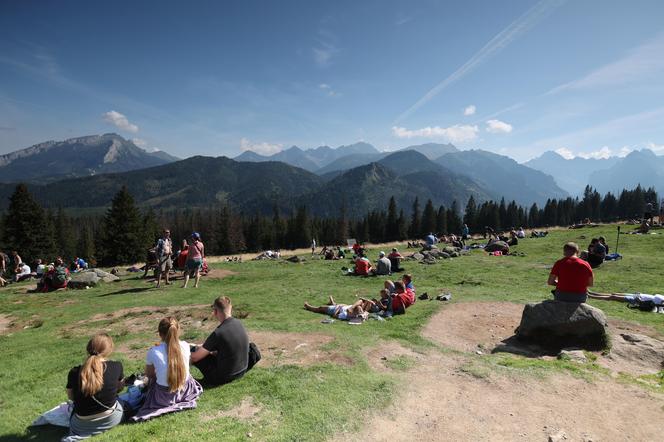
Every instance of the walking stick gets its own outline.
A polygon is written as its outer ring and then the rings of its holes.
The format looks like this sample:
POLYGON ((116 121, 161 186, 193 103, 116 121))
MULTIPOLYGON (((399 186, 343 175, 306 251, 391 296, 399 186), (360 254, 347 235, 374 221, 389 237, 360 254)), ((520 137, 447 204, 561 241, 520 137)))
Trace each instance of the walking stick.
POLYGON ((616 245, 616 249, 615 253, 618 253, 619 238, 620 232, 620 226, 617 226, 617 236, 616 245))

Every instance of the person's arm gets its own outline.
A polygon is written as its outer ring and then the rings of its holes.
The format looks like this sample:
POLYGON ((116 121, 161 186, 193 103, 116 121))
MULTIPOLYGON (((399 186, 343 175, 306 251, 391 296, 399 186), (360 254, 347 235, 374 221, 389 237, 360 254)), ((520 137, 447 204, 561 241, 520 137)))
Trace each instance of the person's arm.
POLYGON ((202 346, 198 346, 194 352, 190 354, 190 359, 192 363, 194 363, 198 362, 206 357, 212 353, 206 349, 202 346))
POLYGON ((74 390, 70 388, 66 388, 66 393, 69 400, 73 400, 74 398, 73 391, 74 390))
MULTIPOLYGON (((557 284, 557 275, 551 273, 548 278, 547 284, 552 286, 556 286, 557 284)), ((592 281, 592 276, 591 279, 592 281)))
POLYGON ((592 287, 594 282, 594 278, 592 272, 589 278, 587 286, 590 287, 592 287))
POLYGON ((156 371, 154 365, 150 364, 146 364, 144 372, 145 374, 148 378, 150 383, 156 382, 156 371))

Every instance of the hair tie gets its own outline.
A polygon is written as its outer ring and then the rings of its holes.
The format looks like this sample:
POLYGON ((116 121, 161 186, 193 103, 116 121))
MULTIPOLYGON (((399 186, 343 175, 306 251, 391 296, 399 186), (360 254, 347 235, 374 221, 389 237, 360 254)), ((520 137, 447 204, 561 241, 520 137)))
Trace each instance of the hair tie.
POLYGON ((100 354, 96 351, 94 351, 89 354, 92 356, 97 356, 100 354))

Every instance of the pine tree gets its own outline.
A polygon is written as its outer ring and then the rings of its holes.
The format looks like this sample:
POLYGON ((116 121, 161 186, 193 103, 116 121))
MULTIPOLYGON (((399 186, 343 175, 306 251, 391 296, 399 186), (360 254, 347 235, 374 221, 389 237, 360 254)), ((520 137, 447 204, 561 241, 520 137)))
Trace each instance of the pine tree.
POLYGON ((55 220, 55 237, 57 248, 57 255, 60 256, 67 262, 73 259, 76 253, 76 237, 73 225, 73 221, 67 216, 63 208, 59 206, 55 220))
POLYGON ((447 229, 449 233, 459 234, 461 233, 462 223, 458 213, 458 204, 456 200, 454 200, 451 207, 447 212, 447 229))
POLYGON ((426 203, 422 218, 421 233, 423 234, 436 233, 436 213, 433 204, 430 198, 426 203))
POLYGON ((25 262, 29 263, 38 258, 47 259, 52 258, 55 251, 53 233, 44 211, 31 195, 25 184, 18 184, 10 198, 10 203, 4 221, 4 234, 3 241, 8 250, 16 250, 25 262))
POLYGON ((143 224, 143 218, 127 188, 124 187, 114 196, 111 207, 107 212, 103 222, 103 226, 97 250, 102 252, 102 262, 107 265, 114 265, 122 263, 132 263, 143 260, 145 256, 145 230, 143 224))
POLYGON ((412 207, 411 220, 409 230, 409 238, 419 238, 422 232, 420 214, 419 201, 418 197, 416 197, 412 207))
POLYGON ((395 241, 399 239, 399 226, 398 221, 397 208, 394 196, 392 196, 389 201, 388 206, 388 210, 386 224, 386 241, 395 241))
POLYGON ((447 212, 444 206, 440 205, 438 210, 436 220, 436 231, 440 234, 448 234, 447 216, 447 212))
POLYGON ((477 227, 477 222, 478 212, 476 203, 472 194, 468 200, 465 211, 464 215, 463 222, 468 225, 469 229, 473 232, 477 227))

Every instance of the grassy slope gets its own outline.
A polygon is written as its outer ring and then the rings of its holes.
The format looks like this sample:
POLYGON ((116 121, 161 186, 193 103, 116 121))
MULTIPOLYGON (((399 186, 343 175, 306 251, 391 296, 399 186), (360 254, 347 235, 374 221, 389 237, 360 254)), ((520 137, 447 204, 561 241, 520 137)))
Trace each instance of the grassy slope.
MULTIPOLYGON (((381 278, 354 278, 341 276, 342 262, 310 261, 303 264, 256 262, 217 264, 239 273, 222 280, 203 280, 201 289, 182 290, 172 286, 162 290, 145 290, 148 285, 132 278, 119 283, 89 290, 42 295, 17 293, 25 286, 21 284, 0 291, 0 313, 10 314, 22 321, 43 325, 0 337, 0 440, 46 440, 61 437, 62 430, 48 429, 26 434, 26 426, 41 412, 64 400, 64 385, 68 369, 81 362, 88 336, 62 335, 63 327, 96 314, 134 306, 165 306, 209 303, 216 296, 223 293, 232 297, 236 309, 251 312, 244 322, 249 330, 327 333, 336 337, 333 346, 341 348, 356 363, 350 367, 333 365, 257 367, 240 381, 204 393, 197 410, 168 416, 144 424, 120 426, 97 440, 229 440, 244 439, 249 431, 258 440, 320 440, 346 426, 360 413, 379 409, 393 398, 396 376, 378 375, 370 369, 364 356, 365 350, 382 340, 395 339, 407 345, 430 346, 417 331, 442 304, 435 302, 418 302, 403 316, 387 322, 371 322, 355 328, 338 321, 331 325, 320 324, 321 317, 301 309, 303 301, 324 304, 328 295, 332 295, 340 302, 352 302, 356 295, 371 296, 376 294, 382 283, 381 278), (245 421, 224 417, 202 423, 202 419, 233 407, 249 396, 264 408, 256 420, 245 421)), ((561 244, 574 239, 584 247, 593 235, 606 234, 613 252, 615 248, 615 228, 608 228, 552 232, 546 239, 525 239, 517 250, 525 252, 527 257, 489 257, 476 250, 470 256, 444 261, 432 266, 408 263, 407 268, 414 274, 418 293, 450 289, 454 295, 453 302, 503 300, 521 303, 546 299, 551 295, 545 283, 549 268, 560 255, 561 244)), ((633 236, 621 235, 620 252, 626 256, 624 260, 606 264, 596 271, 596 290, 601 291, 641 291, 647 293, 661 292, 661 271, 664 267, 664 235, 633 236)), ((620 303, 592 302, 611 316, 651 325, 664 335, 663 316, 630 310, 620 303)), ((155 340, 155 334, 135 333, 128 328, 115 333, 116 343, 143 341, 147 345, 155 340)), ((141 369, 142 361, 129 360, 116 352, 115 357, 123 361, 127 373, 141 369)), ((194 341, 202 341, 202 333, 185 332, 185 338, 194 341)), ((524 365, 508 361, 507 365, 524 365)))

